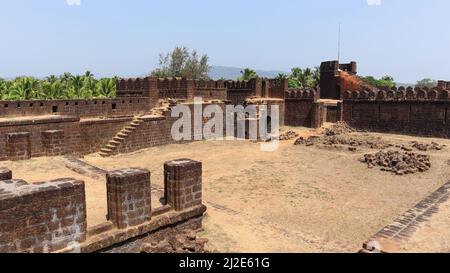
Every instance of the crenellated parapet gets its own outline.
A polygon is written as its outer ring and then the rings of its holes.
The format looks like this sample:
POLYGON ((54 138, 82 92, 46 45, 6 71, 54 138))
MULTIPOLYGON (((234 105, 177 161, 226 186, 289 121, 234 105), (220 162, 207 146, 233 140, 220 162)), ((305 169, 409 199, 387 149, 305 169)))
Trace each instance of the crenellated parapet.
POLYGON ((293 100, 291 99, 300 100, 312 100, 316 99, 318 94, 318 90, 310 88, 306 89, 288 89, 285 93, 285 99, 288 100, 293 100))
POLYGON ((389 90, 353 91, 348 91, 344 92, 344 101, 445 101, 449 100, 450 89, 434 88, 431 89, 427 88, 417 88, 407 87, 409 88, 400 87, 389 90))
POLYGON ((156 78, 148 77, 143 78, 123 78, 116 81, 117 97, 150 97, 150 93, 153 89, 154 92, 156 88, 155 82, 156 84, 156 78))
POLYGON ((255 87, 257 79, 252 79, 252 80, 246 81, 228 81, 224 82, 225 88, 226 88, 231 91, 236 90, 253 90, 255 87))

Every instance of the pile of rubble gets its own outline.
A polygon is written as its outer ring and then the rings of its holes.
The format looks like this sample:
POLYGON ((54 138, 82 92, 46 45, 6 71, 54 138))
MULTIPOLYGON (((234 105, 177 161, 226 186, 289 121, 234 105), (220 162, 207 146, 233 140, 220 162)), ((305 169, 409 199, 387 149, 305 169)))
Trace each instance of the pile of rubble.
POLYGON ((411 143, 413 148, 414 148, 420 151, 436 150, 437 151, 443 150, 446 146, 444 145, 440 145, 437 143, 433 142, 430 144, 422 143, 416 142, 418 141, 414 141, 412 142, 411 143))
POLYGON ((298 138, 295 142, 294 145, 301 145, 312 146, 317 143, 321 140, 321 138, 317 136, 311 136, 306 139, 303 137, 298 138))
POLYGON ((338 122, 330 127, 325 129, 324 134, 327 136, 334 136, 339 135, 352 133, 357 132, 357 130, 349 126, 347 123, 343 122, 338 122))
POLYGON ((299 134, 293 131, 290 131, 280 134, 279 139, 281 141, 285 141, 293 139, 298 137, 299 135, 299 134))
POLYGON ((153 241, 149 243, 145 244, 141 247, 141 253, 209 253, 205 248, 205 246, 208 241, 207 239, 197 238, 197 232, 193 230, 188 229, 178 234, 168 237, 161 241, 153 241))
POLYGON ((336 147, 341 146, 348 146, 349 151, 357 151, 357 147, 366 147, 372 149, 384 149, 394 146, 386 142, 380 137, 375 137, 364 135, 333 135, 331 136, 322 136, 324 137, 314 136, 310 137, 307 139, 301 137, 296 140, 295 145, 301 145, 312 146, 317 144, 321 144, 327 146, 332 146, 336 147))
POLYGON ((359 146, 367 147, 371 149, 384 149, 394 146, 384 141, 383 141, 381 137, 372 137, 364 135, 362 136, 351 136, 336 135, 325 137, 322 143, 329 146, 340 145, 346 145, 352 147, 361 147, 359 146))
POLYGON ((381 151, 375 154, 366 154, 362 160, 362 162, 367 164, 369 168, 381 167, 381 170, 394 173, 397 175, 404 175, 411 174, 428 171, 431 167, 430 157, 427 155, 418 154, 410 152, 394 151, 381 151))

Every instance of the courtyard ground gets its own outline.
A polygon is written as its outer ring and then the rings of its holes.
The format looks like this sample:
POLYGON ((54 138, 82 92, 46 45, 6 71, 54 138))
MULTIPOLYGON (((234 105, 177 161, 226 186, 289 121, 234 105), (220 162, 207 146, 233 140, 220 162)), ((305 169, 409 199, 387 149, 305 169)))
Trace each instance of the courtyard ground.
MULTIPOLYGON (((158 206, 163 186, 163 165, 165 161, 181 158, 189 158, 203 162, 204 203, 209 207, 204 222, 204 230, 201 235, 209 239, 209 248, 222 252, 355 252, 359 250, 363 242, 448 181, 450 176, 450 152, 450 140, 421 138, 396 135, 370 133, 365 136, 381 137, 386 141, 398 144, 405 144, 414 140, 429 143, 433 141, 449 146, 443 150, 426 152, 431 156, 432 167, 428 172, 402 176, 369 168, 358 160, 366 153, 380 151, 362 147, 356 152, 329 147, 293 145, 295 139, 282 142, 279 149, 274 152, 261 152, 260 144, 247 141, 211 141, 151 148, 131 154, 102 158, 95 154, 87 156, 82 160, 107 171, 129 167, 148 168, 151 172, 151 180, 154 187, 153 206, 158 206)), ((106 209, 106 190, 104 177, 96 178, 76 173, 66 168, 64 158, 56 157, 14 162, 1 162, 0 166, 11 168, 15 177, 31 182, 35 182, 64 177, 74 177, 86 182, 88 225, 92 226, 105 221, 106 209)), ((449 238, 450 232, 446 224, 450 224, 448 216, 438 213, 437 224, 428 228, 442 233, 441 237, 449 238)), ((410 249, 417 251, 417 247, 427 238, 426 231, 411 243, 410 249)), ((306 137, 318 132, 307 128, 283 128, 293 130, 306 137)), ((443 245, 433 245, 438 248, 430 251, 450 248, 450 239, 443 245)), ((450 204, 445 204, 442 209, 450 212, 450 204)))

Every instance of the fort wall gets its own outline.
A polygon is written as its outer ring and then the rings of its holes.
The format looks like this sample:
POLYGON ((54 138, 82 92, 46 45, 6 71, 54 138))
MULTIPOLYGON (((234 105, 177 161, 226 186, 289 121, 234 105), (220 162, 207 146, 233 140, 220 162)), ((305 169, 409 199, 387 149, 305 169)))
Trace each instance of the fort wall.
POLYGON ((400 88, 396 90, 373 92, 361 91, 345 92, 343 107, 343 120, 356 128, 364 129, 373 131, 398 133, 425 136, 430 136, 447 138, 450 137, 450 125, 448 117, 448 110, 450 106, 449 90, 400 88))
POLYGON ((285 94, 285 102, 284 121, 285 125, 289 126, 293 126, 312 127, 313 123, 314 113, 313 115, 314 107, 314 103, 316 100, 317 95, 317 91, 311 89, 305 90, 298 89, 298 90, 290 89, 285 94))
POLYGON ((129 98, 101 99, 83 100, 40 100, 4 101, 0 101, 0 117, 7 117, 40 116, 47 115, 68 115, 82 118, 103 117, 131 116, 134 115, 142 114, 151 109, 150 97, 131 97, 129 98))

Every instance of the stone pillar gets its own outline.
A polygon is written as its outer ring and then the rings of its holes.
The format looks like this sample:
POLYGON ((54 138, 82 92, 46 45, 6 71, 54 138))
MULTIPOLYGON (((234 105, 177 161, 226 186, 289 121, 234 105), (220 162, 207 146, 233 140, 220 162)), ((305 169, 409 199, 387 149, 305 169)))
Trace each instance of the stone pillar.
POLYGON ((337 107, 337 122, 339 122, 343 121, 344 117, 343 116, 343 102, 341 101, 342 102, 338 102, 337 107))
POLYGON ((30 133, 28 132, 19 132, 15 133, 11 133, 7 134, 7 143, 8 159, 13 160, 11 161, 18 160, 24 160, 29 159, 31 158, 31 154, 30 133))
POLYGON ((311 117, 311 127, 315 129, 321 128, 323 124, 323 104, 319 102, 313 102, 313 105, 311 117))
POLYGON ((12 178, 12 171, 6 168, 0 168, 0 181, 9 180, 13 179, 12 178))
POLYGON ((132 226, 136 226, 145 222, 151 220, 151 192, 150 171, 142 169, 124 169, 122 170, 114 171, 107 174, 107 194, 108 220, 112 221, 117 228, 122 229, 132 226))
POLYGON ((202 204, 202 163, 188 159, 180 159, 164 163, 164 176, 165 198, 167 202, 174 210, 179 211, 202 204))
POLYGON ((42 141, 44 152, 46 156, 57 156, 64 155, 65 153, 65 140, 64 131, 62 130, 50 130, 42 132, 42 141))
POLYGON ((158 79, 155 77, 149 77, 144 79, 144 85, 143 96, 146 97, 150 98, 150 106, 151 108, 156 106, 160 97, 158 87, 158 79))
POLYGON ((186 82, 186 98, 188 101, 192 101, 194 99, 195 93, 195 81, 190 79, 187 79, 186 82))

